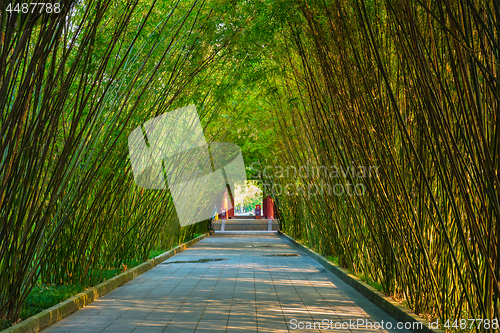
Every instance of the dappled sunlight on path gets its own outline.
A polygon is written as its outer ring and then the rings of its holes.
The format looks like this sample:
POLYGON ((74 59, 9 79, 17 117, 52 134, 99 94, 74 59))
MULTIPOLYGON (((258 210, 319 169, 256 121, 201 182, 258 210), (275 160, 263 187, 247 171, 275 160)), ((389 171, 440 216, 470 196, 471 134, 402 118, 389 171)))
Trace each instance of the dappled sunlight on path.
MULTIPOLYGON (((331 324, 360 320, 373 322, 392 321, 395 327, 396 321, 356 291, 325 269, 318 263, 277 234, 247 234, 214 234, 157 266, 45 330, 46 333, 73 332, 284 332, 292 331, 303 332, 331 331, 331 329, 296 329, 301 321, 304 326, 310 323, 326 321, 331 324)), ((364 332, 396 332, 396 330, 367 329, 363 327, 357 330, 364 332)), ((348 332, 353 330, 335 328, 334 332, 348 332)))

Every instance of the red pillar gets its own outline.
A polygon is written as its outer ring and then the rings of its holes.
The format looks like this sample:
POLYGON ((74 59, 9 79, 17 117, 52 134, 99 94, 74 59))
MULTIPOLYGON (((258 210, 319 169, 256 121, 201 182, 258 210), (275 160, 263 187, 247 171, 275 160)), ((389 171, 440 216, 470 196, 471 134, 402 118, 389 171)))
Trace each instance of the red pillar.
POLYGON ((274 219, 274 206, 273 199, 268 195, 267 197, 263 199, 263 216, 264 216, 268 219, 274 219))
POLYGON ((231 209, 230 207, 227 211, 227 217, 228 219, 233 218, 235 214, 234 213, 234 207, 235 203, 234 202, 234 198, 232 198, 231 201, 231 209))
POLYGON ((265 218, 267 218, 268 214, 268 210, 267 197, 265 198, 263 198, 262 207, 262 216, 265 218))
POLYGON ((229 219, 234 217, 234 199, 230 199, 230 197, 227 191, 226 191, 222 199, 221 206, 221 212, 219 220, 220 219, 229 219))

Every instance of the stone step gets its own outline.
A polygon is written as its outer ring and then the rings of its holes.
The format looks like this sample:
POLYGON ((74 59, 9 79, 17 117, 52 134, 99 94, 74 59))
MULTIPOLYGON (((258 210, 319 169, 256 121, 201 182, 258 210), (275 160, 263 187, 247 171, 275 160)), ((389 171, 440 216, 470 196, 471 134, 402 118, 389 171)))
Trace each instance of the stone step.
MULTIPOLYGON (((225 221, 225 226, 224 231, 268 231, 269 226, 268 225, 268 220, 260 219, 262 220, 234 220, 230 219, 225 221)), ((212 224, 214 231, 221 231, 222 220, 214 220, 212 224)), ((272 220, 272 230, 275 231, 281 230, 279 228, 279 220, 272 220)))
MULTIPOLYGON (((268 219, 263 218, 261 219, 226 219, 226 222, 239 223, 253 223, 266 222, 267 224, 268 219)), ((214 222, 219 221, 223 221, 220 219, 218 220, 214 220, 214 222)), ((278 220, 274 220, 272 221, 276 221, 278 220)))

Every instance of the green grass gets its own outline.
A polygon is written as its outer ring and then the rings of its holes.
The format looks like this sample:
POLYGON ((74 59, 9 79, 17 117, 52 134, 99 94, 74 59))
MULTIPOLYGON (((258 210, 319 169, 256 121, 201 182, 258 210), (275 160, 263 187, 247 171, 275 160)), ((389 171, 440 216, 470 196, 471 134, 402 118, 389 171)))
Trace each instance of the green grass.
MULTIPOLYGON (((69 298, 93 286, 90 285, 85 286, 78 284, 59 285, 38 283, 29 294, 23 307, 20 314, 20 321, 24 320, 69 298)), ((125 262, 127 263, 118 268, 110 269, 104 271, 100 280, 95 285, 107 280, 121 273, 142 263, 143 261, 135 259, 125 262)), ((0 320, 0 331, 9 327, 14 323, 8 320, 0 320)), ((166 250, 156 250, 151 252, 149 259, 153 258, 155 253, 161 254, 166 250)))
POLYGON ((371 279, 373 278, 370 277, 365 275, 361 275, 357 277, 361 279, 361 280, 377 290, 378 291, 383 293, 383 289, 382 284, 371 279))
POLYGON ((327 259, 337 265, 339 265, 339 261, 338 257, 334 256, 327 256, 327 259))
POLYGON ((39 284, 34 287, 28 296, 25 304, 21 312, 21 317, 26 318, 30 317, 67 299, 85 290, 84 286, 78 284, 74 285, 51 285, 39 284))
POLYGON ((149 255, 148 258, 149 259, 153 259, 153 258, 158 256, 165 252, 165 250, 158 249, 156 250, 151 250, 149 255))
MULTIPOLYGON (((28 318, 67 299, 86 289, 81 285, 53 285, 37 284, 29 294, 23 307, 20 314, 21 320, 28 318)), ((0 330, 5 329, 12 325, 11 320, 0 320, 0 330)))

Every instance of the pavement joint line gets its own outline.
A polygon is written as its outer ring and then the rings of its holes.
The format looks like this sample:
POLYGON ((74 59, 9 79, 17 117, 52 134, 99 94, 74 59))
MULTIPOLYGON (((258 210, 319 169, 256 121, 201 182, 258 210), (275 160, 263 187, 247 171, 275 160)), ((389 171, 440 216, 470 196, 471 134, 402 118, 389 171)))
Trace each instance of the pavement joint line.
POLYGON ((122 273, 74 296, 25 320, 2 331, 2 333, 25 333, 38 332, 48 327, 87 305, 99 298, 154 267, 165 260, 182 251, 201 240, 208 237, 213 232, 208 232, 200 236, 182 244, 162 254, 122 273))
MULTIPOLYGON (((272 274, 270 274, 270 280, 273 281, 272 286, 273 284, 274 293, 278 301, 281 312, 281 316, 282 316, 286 326, 288 330, 288 327, 287 318, 284 311, 282 302, 280 300, 279 294, 277 290, 276 289, 276 284, 274 283, 274 279, 272 274)), ((270 261, 271 259, 266 257, 265 260, 266 264, 268 268, 268 271, 270 271, 269 259, 270 261)), ((272 247, 271 246, 271 251, 275 252, 272 247)))
MULTIPOLYGON (((239 263, 237 267, 236 272, 235 281, 232 295, 231 302, 230 301, 228 316, 226 324, 226 331, 225 329, 226 333, 229 327, 229 323, 231 315, 232 305, 233 307, 234 298, 237 282, 237 277, 239 272, 241 260, 241 254, 239 257, 239 263)), ((233 251, 234 253, 234 250, 233 251)))
MULTIPOLYGON (((219 275, 211 294, 209 300, 211 300, 217 287, 221 282, 221 277, 225 269, 226 269, 230 266, 229 265, 226 261, 225 263, 224 261, 222 269, 220 270, 219 275)), ((198 323, 195 329, 195 331, 198 327, 200 321, 201 321, 206 310, 206 307, 198 323)), ((226 331, 227 329, 227 324, 229 320, 230 314, 230 306, 229 308, 229 312, 227 316, 228 317, 226 323, 226 331)), ((225 244, 223 248, 227 248, 229 244, 225 244)))
MULTIPOLYGON (((162 281, 159 284, 159 285, 169 278, 174 274, 180 270, 185 264, 181 265, 179 265, 179 267, 173 272, 168 276, 164 277, 162 281)), ((173 289, 156 305, 156 306, 153 310, 153 311, 161 306, 166 297, 172 293, 173 289)), ((185 278, 181 279, 176 285, 177 286, 182 283, 182 282, 185 278)), ((141 323, 145 321, 148 316, 146 316, 141 322, 141 323)), ((182 304, 179 308, 179 311, 181 307, 182 309, 182 304)), ((173 320, 171 319, 170 318, 169 323, 173 320)), ((135 327, 133 331, 137 331, 135 327)), ((194 270, 194 266, 191 270, 192 271, 194 270)), ((124 315, 122 313, 122 315, 120 317, 124 315)), ((131 309, 132 307, 128 308, 131 309)), ((112 324, 111 322, 110 326, 112 324)))
MULTIPOLYGON (((341 321, 341 317, 338 314, 336 310, 332 306, 329 301, 326 300, 322 294, 320 293, 316 287, 304 273, 302 268, 298 267, 297 263, 295 267, 299 270, 303 277, 309 284, 310 287, 312 288, 317 292, 318 298, 321 298, 321 303, 328 308, 335 314, 337 321, 341 321)), ((316 269, 315 267, 310 265, 311 269, 316 269)), ((366 315, 365 316, 365 318, 369 318, 366 315)), ((346 299, 345 297, 344 295, 344 299, 346 299)), ((327 281, 329 280, 324 279, 327 281)))
POLYGON ((384 294, 378 291, 344 269, 325 258, 316 252, 297 242, 295 239, 280 231, 278 235, 288 240, 293 245, 307 254, 324 267, 360 293, 373 303, 397 320, 401 322, 421 322, 423 329, 413 331, 417 333, 424 332, 445 333, 445 331, 438 329, 430 329, 428 326, 427 321, 421 318, 417 315, 407 308, 401 305, 384 294))
MULTIPOLYGON (((197 286, 198 286, 203 278, 204 277, 208 274, 207 273, 214 264, 214 262, 212 262, 206 269, 202 276, 200 277, 195 285, 191 290, 190 295, 189 293, 188 298, 194 293, 196 294, 197 292, 195 291, 197 286)), ((207 306, 208 306, 208 301, 207 301, 200 316, 194 329, 195 329, 195 331, 198 326, 199 322, 201 319, 202 318, 207 306)), ((199 264, 196 264, 191 271, 192 272, 199 264)), ((184 302, 180 309, 179 309, 180 311, 184 305, 185 307, 185 302, 184 302)), ((176 313, 172 319, 171 322, 175 319, 176 313)))
MULTIPOLYGON (((203 317, 209 304, 209 302, 212 298, 216 287, 222 275, 223 269, 222 269, 219 274, 217 281, 213 288, 210 296, 207 302, 207 304, 204 308, 199 320, 195 328, 195 332, 199 325, 199 324, 203 317)), ((225 262, 224 265, 225 268, 227 266, 227 262, 225 262)), ((215 262, 210 265, 210 269, 215 263, 215 262)), ((207 271, 208 273, 208 270, 207 271)))

